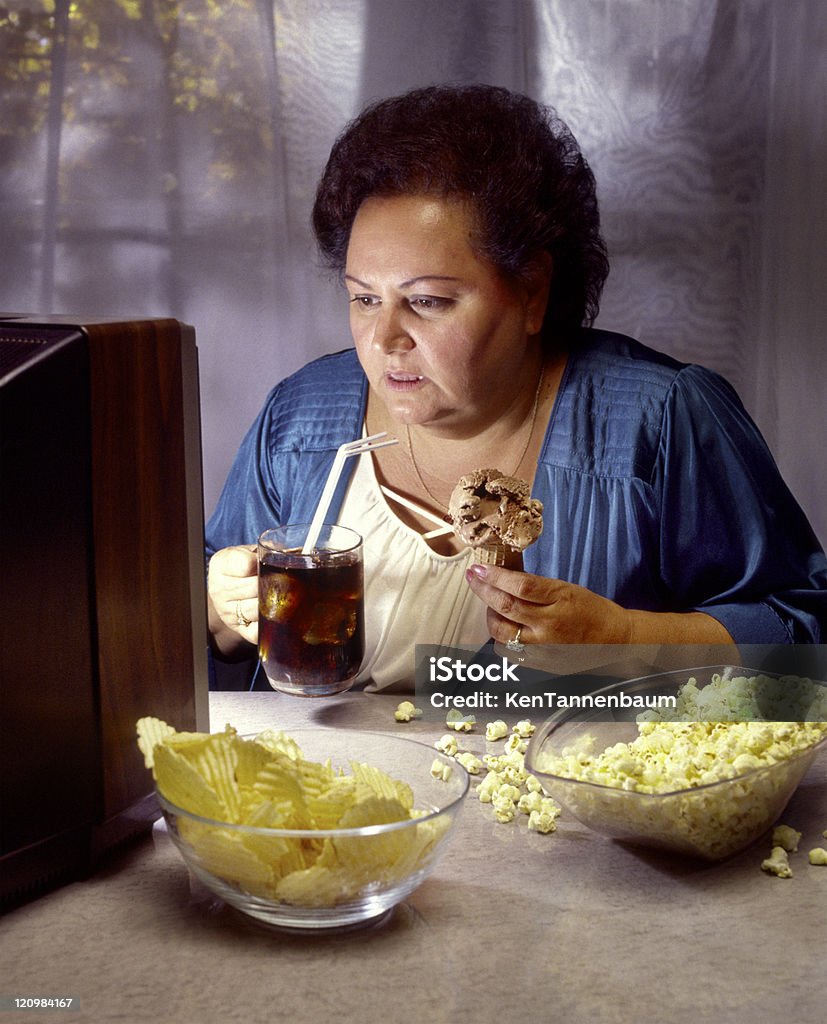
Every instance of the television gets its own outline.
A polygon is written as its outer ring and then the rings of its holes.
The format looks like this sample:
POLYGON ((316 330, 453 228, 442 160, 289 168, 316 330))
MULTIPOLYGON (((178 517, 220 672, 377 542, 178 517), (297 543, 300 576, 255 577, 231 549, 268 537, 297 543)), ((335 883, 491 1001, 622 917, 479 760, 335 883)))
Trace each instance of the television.
POLYGON ((147 714, 164 719, 180 729, 208 730, 207 639, 198 363, 194 329, 173 319, 118 319, 0 314, 0 757, 0 908, 7 908, 90 871, 107 852, 150 830, 159 813, 150 775, 136 746, 135 720, 147 714))

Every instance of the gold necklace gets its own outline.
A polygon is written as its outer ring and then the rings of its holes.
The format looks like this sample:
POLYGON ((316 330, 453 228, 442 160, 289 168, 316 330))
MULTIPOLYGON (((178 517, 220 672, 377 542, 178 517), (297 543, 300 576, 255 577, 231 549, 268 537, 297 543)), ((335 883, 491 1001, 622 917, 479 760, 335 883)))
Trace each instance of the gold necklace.
MULTIPOLYGON (((544 376, 544 365, 542 365, 535 394, 530 425, 526 440, 513 471, 510 475, 514 476, 522 463, 527 451, 534 432, 539 406, 539 402, 544 376)), ((405 429, 408 450, 414 471, 418 481, 426 493, 436 505, 447 513, 448 509, 432 492, 428 487, 423 478, 419 468, 414 454, 409 426, 407 423, 405 429)), ((446 522, 450 522, 450 517, 445 515, 446 522)))

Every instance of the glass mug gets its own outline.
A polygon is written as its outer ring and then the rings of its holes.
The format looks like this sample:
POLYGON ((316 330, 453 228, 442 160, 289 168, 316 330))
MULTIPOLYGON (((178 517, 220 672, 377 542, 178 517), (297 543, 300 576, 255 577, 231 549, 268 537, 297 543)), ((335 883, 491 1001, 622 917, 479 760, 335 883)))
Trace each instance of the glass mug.
POLYGON ((300 553, 310 529, 309 523, 272 528, 261 534, 258 544, 259 658, 271 686, 281 692, 302 696, 327 696, 348 690, 358 674, 364 655, 364 602, 363 547, 361 536, 348 528, 332 525, 323 526, 312 552, 306 555, 300 553))

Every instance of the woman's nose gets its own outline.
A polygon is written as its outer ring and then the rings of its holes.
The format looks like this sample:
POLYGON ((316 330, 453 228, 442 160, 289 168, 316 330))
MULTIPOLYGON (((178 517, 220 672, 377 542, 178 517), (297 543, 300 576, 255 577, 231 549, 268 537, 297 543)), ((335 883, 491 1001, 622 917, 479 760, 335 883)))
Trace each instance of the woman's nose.
POLYGON ((389 305, 384 305, 375 321, 372 342, 376 349, 387 352, 411 348, 415 344, 403 325, 399 310, 389 305))

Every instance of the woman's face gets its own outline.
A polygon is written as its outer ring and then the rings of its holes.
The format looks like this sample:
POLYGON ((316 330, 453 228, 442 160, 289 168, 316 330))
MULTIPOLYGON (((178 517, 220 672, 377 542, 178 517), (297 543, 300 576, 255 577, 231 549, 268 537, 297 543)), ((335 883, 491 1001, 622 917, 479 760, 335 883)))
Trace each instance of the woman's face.
POLYGON ((357 352, 374 393, 385 405, 392 418, 401 423, 426 425, 457 436, 468 436, 497 419, 526 385, 524 369, 528 361, 532 387, 537 375, 537 361, 524 359, 529 351, 537 352, 548 283, 532 288, 506 280, 488 261, 476 255, 470 243, 473 225, 468 206, 458 201, 423 195, 369 198, 361 205, 353 224, 347 253, 345 278, 350 300, 350 325, 357 352))

